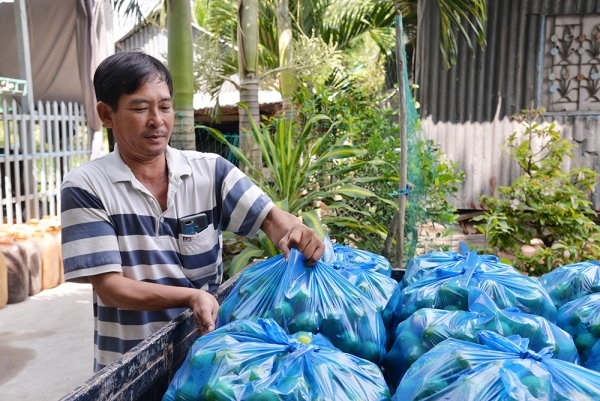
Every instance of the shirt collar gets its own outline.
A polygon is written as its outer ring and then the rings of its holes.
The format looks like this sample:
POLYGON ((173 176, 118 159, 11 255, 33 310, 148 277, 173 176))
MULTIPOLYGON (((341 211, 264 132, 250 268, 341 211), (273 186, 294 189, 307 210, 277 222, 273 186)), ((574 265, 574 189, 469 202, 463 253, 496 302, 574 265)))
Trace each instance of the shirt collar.
MULTIPOLYGON (((106 157, 107 174, 112 183, 123 181, 133 181, 135 178, 130 168, 126 165, 121 156, 118 149, 118 144, 115 143, 113 152, 109 153, 106 157)), ((179 181, 182 176, 192 174, 192 170, 188 160, 183 154, 182 152, 167 145, 166 152, 166 159, 170 178, 179 181)))

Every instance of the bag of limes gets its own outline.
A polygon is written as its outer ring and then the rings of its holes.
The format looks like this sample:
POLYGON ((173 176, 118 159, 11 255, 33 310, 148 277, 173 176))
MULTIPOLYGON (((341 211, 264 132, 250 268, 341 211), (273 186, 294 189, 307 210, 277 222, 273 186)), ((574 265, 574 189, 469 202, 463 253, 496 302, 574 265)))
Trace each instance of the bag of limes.
MULTIPOLYGON (((392 267, 389 261, 384 256, 369 252, 364 250, 352 248, 351 247, 338 244, 333 244, 333 251, 334 261, 338 261, 348 263, 355 264, 364 269, 368 269, 384 275, 391 278, 392 267)), ((332 261, 325 260, 331 263, 332 261)))
POLYGON ((368 400, 381 401, 390 399, 389 390, 378 367, 373 363, 339 351, 322 336, 304 332, 288 335, 271 319, 260 319, 257 323, 244 320, 235 321, 196 340, 182 365, 178 370, 163 397, 163 401, 230 401, 242 400, 249 401, 285 401, 338 400, 347 401, 368 400))
POLYGON ((484 271, 481 266, 483 260, 473 251, 468 256, 464 266, 461 270, 451 269, 445 270, 438 267, 435 274, 423 278, 404 288, 401 296, 394 311, 394 326, 406 319, 419 309, 428 308, 451 310, 468 310, 468 297, 471 289, 478 289, 488 294, 500 310, 512 307, 518 307, 520 311, 544 317, 553 323, 556 318, 556 309, 551 299, 538 280, 534 278, 515 273, 510 269, 499 269, 492 271, 484 271))
POLYGON ((540 277, 540 281, 551 297, 557 308, 561 307, 566 303, 577 299, 588 294, 600 292, 600 262, 596 261, 586 261, 556 268, 550 272, 545 274, 540 277))
POLYGON ((518 308, 499 309, 485 292, 472 289, 469 294, 469 311, 449 311, 433 309, 420 309, 398 326, 395 333, 395 342, 382 362, 384 373, 391 389, 395 389, 406 372, 417 359, 442 341, 451 338, 477 343, 477 332, 484 330, 489 330, 505 336, 516 335, 529 338, 529 349, 537 352, 552 351, 554 358, 579 364, 579 357, 571 336, 554 324, 542 317, 518 312, 518 308))
MULTIPOLYGON (((466 260, 471 251, 466 243, 461 242, 459 245, 459 252, 441 251, 435 251, 417 256, 410 260, 407 266, 405 274, 402 280, 402 285, 407 286, 414 283, 422 278, 436 274, 437 269, 441 269, 447 271, 457 270, 458 271, 465 270, 466 260)), ((480 269, 485 272, 497 270, 509 270, 516 274, 519 272, 510 265, 501 262, 497 256, 491 255, 478 255, 481 260, 480 265, 480 269)))
POLYGON ((440 343, 417 360, 405 374, 392 400, 410 401, 417 400, 504 401, 525 400, 548 401, 590 401, 600 399, 600 374, 569 362, 553 358, 549 349, 537 353, 529 349, 529 339, 516 335, 508 337, 489 331, 482 331, 477 334, 479 343, 473 343, 461 340, 449 339, 440 343))
POLYGON ((385 351, 386 334, 381 312, 377 306, 357 287, 352 284, 330 265, 320 261, 314 267, 306 267, 304 255, 292 248, 287 263, 282 256, 271 258, 250 268, 243 273, 227 298, 221 305, 217 321, 217 327, 239 319, 247 319, 256 321, 260 318, 273 318, 287 333, 292 334, 303 331, 321 334, 327 338, 339 349, 378 364, 385 351))
POLYGON ((386 328, 390 326, 392 321, 392 311, 385 308, 389 300, 392 296, 399 286, 398 282, 390 277, 372 270, 364 265, 344 262, 333 262, 333 268, 370 298, 376 306, 378 311, 382 313, 383 322, 386 328))
POLYGON ((599 342, 600 336, 600 293, 596 293, 587 295, 565 304, 558 310, 557 319, 557 325, 570 334, 571 334, 577 347, 582 365, 591 368, 597 364, 596 359, 600 357, 600 345, 596 346, 599 342))

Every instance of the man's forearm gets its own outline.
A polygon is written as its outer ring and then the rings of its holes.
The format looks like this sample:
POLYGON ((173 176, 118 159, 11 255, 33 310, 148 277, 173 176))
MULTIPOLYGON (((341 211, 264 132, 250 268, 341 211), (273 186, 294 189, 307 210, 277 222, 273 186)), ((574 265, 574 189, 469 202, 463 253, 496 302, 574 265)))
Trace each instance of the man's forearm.
POLYGON ((90 276, 89 279, 102 302, 105 306, 138 311, 150 311, 181 307, 190 307, 191 303, 190 299, 197 290, 191 288, 167 286, 163 285, 133 280, 125 277, 121 273, 107 273, 95 276, 90 276))

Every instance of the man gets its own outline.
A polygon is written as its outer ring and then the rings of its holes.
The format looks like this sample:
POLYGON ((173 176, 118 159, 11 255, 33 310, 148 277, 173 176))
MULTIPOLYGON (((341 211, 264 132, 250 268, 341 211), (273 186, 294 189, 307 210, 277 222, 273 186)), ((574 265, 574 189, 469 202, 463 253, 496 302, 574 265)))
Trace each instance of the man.
POLYGON ((229 231, 252 238, 260 228, 287 255, 292 247, 305 254, 307 265, 314 265, 324 252, 324 245, 317 235, 294 216, 281 210, 237 168, 218 155, 172 149, 168 144, 174 122, 172 82, 169 72, 161 62, 141 52, 117 53, 104 60, 97 69, 94 78, 98 113, 105 126, 113 130, 116 142, 114 152, 74 169, 66 175, 61 190, 62 205, 61 216, 65 279, 69 281, 89 281, 93 286, 95 326, 95 372, 110 363, 188 308, 192 309, 200 335, 214 330, 219 305, 210 292, 222 282, 222 231, 229 231), (207 225, 198 233, 183 235, 180 228, 181 218, 205 213, 207 225))

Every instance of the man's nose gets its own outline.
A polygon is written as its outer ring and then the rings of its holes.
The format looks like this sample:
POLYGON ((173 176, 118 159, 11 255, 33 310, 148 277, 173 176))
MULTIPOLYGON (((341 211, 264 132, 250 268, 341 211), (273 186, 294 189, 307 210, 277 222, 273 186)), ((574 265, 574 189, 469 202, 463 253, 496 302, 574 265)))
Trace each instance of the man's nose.
POLYGON ((158 107, 154 108, 155 107, 150 107, 149 110, 148 122, 147 125, 149 126, 160 127, 164 125, 164 121, 161 115, 160 111, 158 107))

